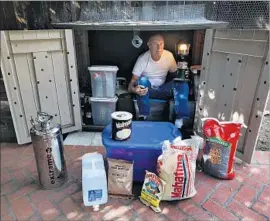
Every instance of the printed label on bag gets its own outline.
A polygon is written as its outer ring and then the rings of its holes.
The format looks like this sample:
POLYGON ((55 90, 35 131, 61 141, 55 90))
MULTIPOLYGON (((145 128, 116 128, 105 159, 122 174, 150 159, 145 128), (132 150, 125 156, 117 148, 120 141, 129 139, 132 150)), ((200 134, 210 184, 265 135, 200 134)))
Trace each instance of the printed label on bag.
POLYGON ((98 190, 92 190, 88 191, 88 200, 89 202, 94 201, 101 200, 102 198, 102 190, 100 189, 98 190))

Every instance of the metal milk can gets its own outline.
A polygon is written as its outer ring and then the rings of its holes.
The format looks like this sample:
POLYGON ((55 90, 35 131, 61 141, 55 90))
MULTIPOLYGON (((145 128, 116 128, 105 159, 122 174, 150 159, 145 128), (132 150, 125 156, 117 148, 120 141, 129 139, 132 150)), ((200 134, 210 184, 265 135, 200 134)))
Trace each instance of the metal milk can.
POLYGON ((67 180, 67 176, 66 165, 63 152, 63 139, 60 125, 52 125, 52 118, 54 117, 43 112, 38 112, 38 116, 35 123, 33 119, 31 119, 32 127, 30 130, 31 137, 36 160, 36 163, 39 177, 39 181, 41 188, 46 189, 53 189, 62 186, 67 180))

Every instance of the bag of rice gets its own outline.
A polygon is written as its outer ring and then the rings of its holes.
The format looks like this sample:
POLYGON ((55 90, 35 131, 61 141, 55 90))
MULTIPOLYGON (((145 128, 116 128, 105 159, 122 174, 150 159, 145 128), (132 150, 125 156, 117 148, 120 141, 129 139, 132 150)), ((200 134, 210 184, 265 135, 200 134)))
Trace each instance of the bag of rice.
POLYGON ((114 196, 122 197, 127 196, 132 196, 133 175, 133 162, 122 160, 117 159, 107 158, 108 164, 108 189, 109 195, 113 197, 114 196))
POLYGON ((196 192, 194 184, 195 180, 196 162, 198 151, 203 142, 202 138, 198 136, 192 136, 192 139, 181 140, 181 137, 177 138, 171 143, 168 141, 164 141, 162 155, 160 155, 158 159, 157 166, 158 176, 166 182, 164 193, 162 199, 167 201, 178 200, 189 198, 195 196, 196 192))
POLYGON ((151 207, 155 212, 161 212, 161 208, 160 210, 159 205, 161 199, 164 192, 164 188, 165 182, 161 179, 155 174, 146 170, 145 178, 143 186, 141 191, 141 195, 139 198, 143 204, 144 204, 151 207))
POLYGON ((224 179, 233 179, 235 175, 234 168, 233 170, 234 159, 238 141, 240 135, 241 123, 227 122, 220 122, 216 119, 212 118, 202 118, 203 125, 203 129, 205 140, 205 145, 203 149, 204 171, 205 172, 213 176, 224 179))

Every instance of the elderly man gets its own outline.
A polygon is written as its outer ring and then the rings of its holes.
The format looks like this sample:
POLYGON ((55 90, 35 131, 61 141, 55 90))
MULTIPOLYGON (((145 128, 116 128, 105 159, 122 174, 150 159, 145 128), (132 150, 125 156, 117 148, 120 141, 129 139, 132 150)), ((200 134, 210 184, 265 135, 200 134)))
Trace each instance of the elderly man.
POLYGON ((174 80, 170 82, 165 83, 168 72, 175 74, 177 71, 177 66, 174 58, 171 52, 164 50, 164 38, 160 34, 151 36, 147 43, 149 50, 147 51, 138 58, 132 72, 133 74, 128 88, 129 92, 133 93, 137 95, 137 99, 140 115, 140 120, 146 120, 150 113, 150 109, 149 98, 167 100, 173 98, 175 103, 176 120, 175 124, 178 128, 182 127, 184 117, 188 117, 188 84, 183 81, 179 82, 174 80))

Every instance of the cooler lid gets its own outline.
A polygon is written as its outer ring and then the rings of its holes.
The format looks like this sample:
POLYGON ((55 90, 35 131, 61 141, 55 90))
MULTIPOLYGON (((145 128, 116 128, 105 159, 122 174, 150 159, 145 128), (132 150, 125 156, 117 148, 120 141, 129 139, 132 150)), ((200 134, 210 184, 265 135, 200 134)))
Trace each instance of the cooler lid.
POLYGON ((116 95, 114 98, 105 98, 91 97, 89 98, 90 102, 117 102, 118 98, 116 95))
POLYGON ((97 66, 93 65, 95 66, 88 67, 88 70, 91 71, 113 71, 117 72, 119 70, 117 66, 109 66, 105 65, 97 66))
POLYGON ((167 122, 154 122, 148 121, 144 122, 136 121, 132 123, 132 129, 131 136, 128 140, 124 141, 113 141, 111 134, 111 123, 103 130, 102 135, 102 142, 106 148, 111 148, 142 149, 156 149, 161 150, 162 146, 164 140, 169 140, 172 142, 176 137, 181 136, 181 134, 178 129, 174 124, 167 122))

